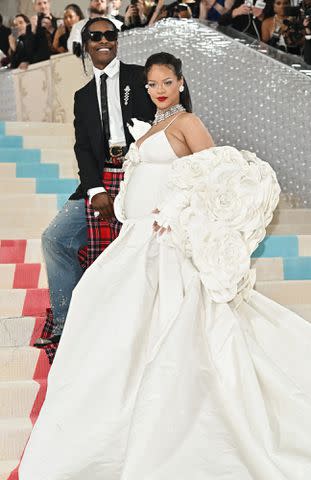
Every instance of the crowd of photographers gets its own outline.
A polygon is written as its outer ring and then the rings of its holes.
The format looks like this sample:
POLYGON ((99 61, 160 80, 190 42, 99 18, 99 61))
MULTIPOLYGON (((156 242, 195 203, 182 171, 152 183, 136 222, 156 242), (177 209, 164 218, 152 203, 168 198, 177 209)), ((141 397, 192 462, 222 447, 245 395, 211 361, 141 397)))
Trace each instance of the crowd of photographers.
POLYGON ((111 19, 116 25, 119 30, 148 26, 166 17, 185 18, 195 18, 217 22, 221 26, 228 26, 252 36, 274 47, 287 52, 303 56, 306 63, 311 64, 311 0, 304 0, 297 6, 291 6, 290 0, 131 0, 123 16, 119 13, 121 6, 122 0, 90 0, 87 19, 78 4, 69 4, 64 8, 63 18, 56 18, 51 12, 50 0, 34 0, 34 14, 30 19, 22 13, 16 15, 10 27, 3 25, 3 20, 0 13, 0 65, 15 68, 26 69, 29 64, 49 59, 51 55, 67 52, 72 52, 79 56, 81 43, 81 31, 88 18, 101 16, 111 19))

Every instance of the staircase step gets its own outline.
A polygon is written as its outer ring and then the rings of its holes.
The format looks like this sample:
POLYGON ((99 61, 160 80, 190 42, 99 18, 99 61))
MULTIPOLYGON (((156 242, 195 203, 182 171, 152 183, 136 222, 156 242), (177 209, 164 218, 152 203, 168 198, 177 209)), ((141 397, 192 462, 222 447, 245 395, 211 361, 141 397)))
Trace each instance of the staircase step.
POLYGON ((41 153, 39 149, 34 149, 12 148, 0 148, 0 162, 9 163, 17 163, 17 164, 25 162, 26 163, 40 163, 41 153))
POLYGON ((18 148, 22 148, 23 146, 23 137, 19 136, 9 136, 1 135, 0 133, 0 148, 13 148, 11 147, 18 148))
POLYGON ((36 348, 28 346, 23 347, 14 347, 0 348, 0 381, 6 381, 29 380, 33 379, 37 364, 40 354, 40 350, 36 348))
POLYGON ((23 417, 29 417, 31 413, 36 397, 40 387, 39 383, 33 380, 22 380, 20 381, 0 381, 0 422, 2 418, 23 417))
POLYGON ((264 295, 279 303, 283 305, 288 304, 295 305, 306 304, 310 304, 311 282, 310 280, 296 280, 280 281, 275 280, 275 281, 256 281, 255 289, 264 295))
POLYGON ((41 240, 38 238, 34 239, 22 240, 0 240, 0 263, 24 263, 22 262, 31 263, 43 263, 43 258, 41 248, 41 240))
POLYGON ((26 417, 19 418, 12 418, 0 419, 0 460, 8 460, 12 458, 20 458, 22 454, 32 429, 32 423, 30 419, 26 417))
POLYGON ((23 147, 27 149, 42 148, 48 149, 69 148, 73 148, 74 142, 73 137, 66 135, 63 136, 43 135, 36 136, 34 135, 31 136, 23 134, 23 147))
POLYGON ((62 124, 63 123, 40 122, 27 122, 7 121, 2 123, 2 134, 9 135, 22 135, 37 136, 42 135, 47 136, 74 136, 74 131, 72 123, 68 123, 62 124))
POLYGON ((71 193, 75 191, 78 185, 78 180, 74 179, 70 179, 64 178, 65 179, 53 178, 46 179, 40 178, 36 180, 36 193, 66 193, 71 192, 71 193))
POLYGON ((307 235, 311 234, 311 224, 270 224, 267 229, 267 234, 270 235, 290 235, 294 234, 301 235, 307 235))
POLYGON ((16 164, 10 163, 0 163, 0 178, 8 177, 13 178, 15 178, 16 174, 16 164))
POLYGON ((39 317, 28 316, 26 317, 9 317, 0 319, 0 347, 20 347, 31 346, 36 338, 40 337, 45 323, 45 316, 39 317))
POLYGON ((277 236, 268 235, 261 243, 253 254, 252 258, 283 257, 311 256, 311 235, 283 235, 277 236))
MULTIPOLYGON (((49 299, 48 290, 36 288, 37 289, 0 289, 0 317, 29 316, 43 316, 46 310, 49 306, 49 299)), ((296 304, 300 302, 292 302, 296 304)))
POLYGON ((282 208, 277 208, 273 215, 272 224, 290 224, 294 225, 299 224, 311 224, 311 209, 304 209, 282 208))
POLYGON ((5 194, 3 197, 0 193, 0 212, 2 211, 23 209, 32 210, 30 211, 36 210, 57 209, 58 202, 58 198, 56 194, 37 194, 31 193, 27 194, 19 193, 14 194, 5 194))
POLYGON ((19 178, 59 178, 59 167, 56 163, 52 164, 33 163, 29 163, 23 162, 25 163, 18 163, 16 166, 16 177, 19 178))
POLYGON ((15 193, 36 193, 36 179, 14 178, 6 178, 0 177, 0 190, 1 194, 6 194, 6 193, 10 194, 15 193))
POLYGON ((311 257, 293 257, 291 258, 261 258, 253 259, 252 264, 256 269, 256 274, 257 280, 311 280, 311 257))
POLYGON ((0 264, 0 289, 17 289, 24 288, 22 289, 33 288, 47 288, 47 280, 45 268, 39 263, 18 263, 16 264, 0 264))
POLYGON ((0 463, 0 480, 9 480, 10 473, 18 466, 19 462, 19 460, 15 459, 17 460, 1 460, 0 463))
POLYGON ((311 322, 311 304, 295 304, 291 305, 285 305, 285 306, 299 315, 306 320, 310 322, 311 322))

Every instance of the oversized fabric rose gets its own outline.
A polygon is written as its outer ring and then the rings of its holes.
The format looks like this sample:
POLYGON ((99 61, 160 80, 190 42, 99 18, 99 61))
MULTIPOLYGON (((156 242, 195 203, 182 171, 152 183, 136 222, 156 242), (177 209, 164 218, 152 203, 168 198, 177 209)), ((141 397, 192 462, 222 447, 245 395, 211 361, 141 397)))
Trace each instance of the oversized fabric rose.
POLYGON ((192 219, 188 232, 192 246, 192 256, 193 262, 199 271, 202 282, 208 294, 213 301, 220 303, 231 301, 237 294, 239 284, 248 273, 250 266, 250 258, 247 245, 239 232, 215 222, 211 224, 202 225, 197 216, 196 219, 192 219))

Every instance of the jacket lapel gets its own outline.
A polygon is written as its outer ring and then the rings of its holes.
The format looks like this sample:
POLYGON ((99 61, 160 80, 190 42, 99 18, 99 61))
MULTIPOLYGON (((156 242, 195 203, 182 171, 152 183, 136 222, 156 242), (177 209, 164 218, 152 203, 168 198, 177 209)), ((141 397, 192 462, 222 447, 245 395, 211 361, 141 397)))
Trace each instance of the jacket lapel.
POLYGON ((89 84, 89 91, 87 95, 86 115, 88 116, 88 123, 90 136, 93 141, 93 147, 100 162, 103 161, 103 130, 98 101, 96 87, 95 76, 89 84))

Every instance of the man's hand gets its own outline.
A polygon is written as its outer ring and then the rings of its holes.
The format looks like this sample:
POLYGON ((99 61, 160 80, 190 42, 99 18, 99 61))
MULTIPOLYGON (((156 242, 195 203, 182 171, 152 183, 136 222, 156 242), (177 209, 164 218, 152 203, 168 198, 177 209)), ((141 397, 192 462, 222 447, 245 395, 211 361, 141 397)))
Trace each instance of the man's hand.
POLYGON ((108 220, 114 217, 113 200, 106 192, 102 192, 95 195, 93 197, 91 201, 91 204, 95 211, 98 211, 100 214, 99 218, 103 220, 108 220))
POLYGON ((243 15, 247 15, 251 12, 251 8, 247 5, 246 4, 242 4, 241 6, 237 8, 232 11, 232 18, 243 15))

